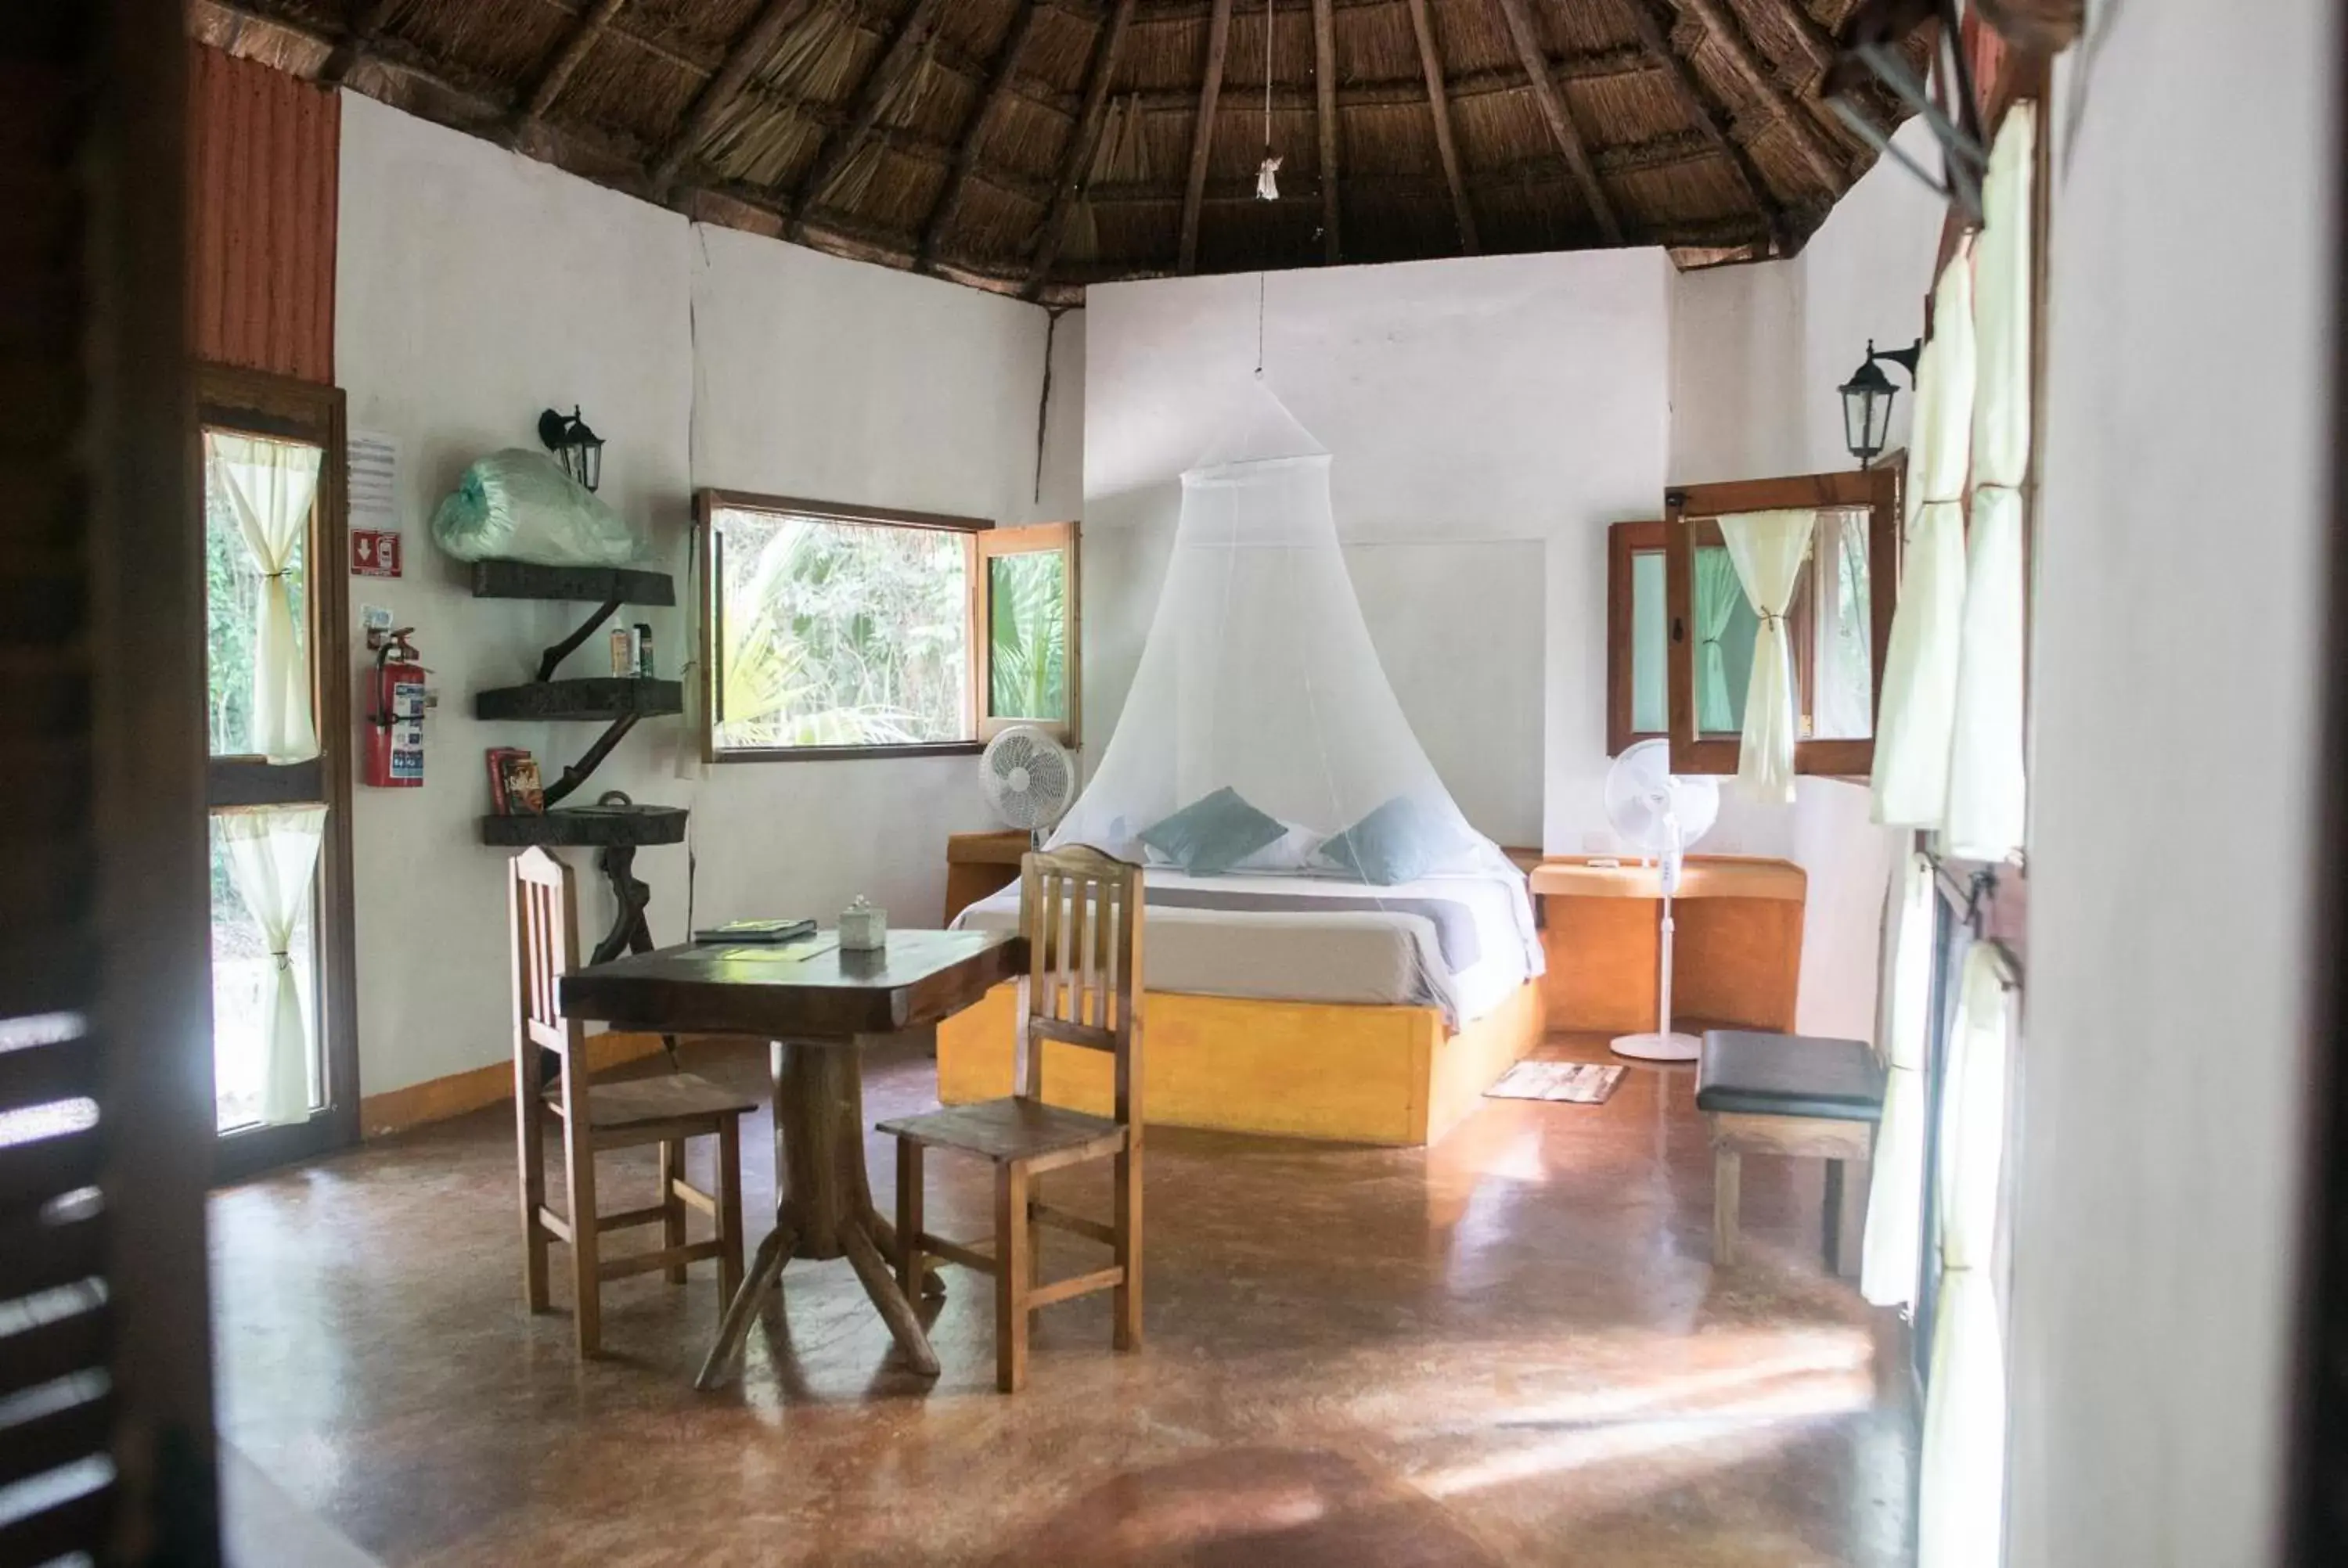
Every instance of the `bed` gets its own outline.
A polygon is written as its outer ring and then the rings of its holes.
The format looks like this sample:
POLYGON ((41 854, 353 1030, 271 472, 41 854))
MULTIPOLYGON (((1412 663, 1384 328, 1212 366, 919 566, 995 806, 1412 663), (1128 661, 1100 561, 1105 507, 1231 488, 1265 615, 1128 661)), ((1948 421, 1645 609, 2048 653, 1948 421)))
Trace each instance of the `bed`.
MULTIPOLYGON (((1543 1031, 1542 948, 1521 875, 1442 875, 1385 886, 1311 875, 1230 873, 1203 878, 1155 866, 1147 872, 1145 1103, 1151 1122, 1396 1144, 1428 1143, 1467 1113, 1488 1085, 1537 1044, 1543 1031)), ((953 1104, 1010 1091, 1015 989, 1006 985, 939 1030, 940 1097, 953 1104)), ((1056 1045, 1046 1052, 1046 1098, 1090 1111, 1107 1103, 1107 1060, 1056 1045)), ((957 928, 1015 929, 1020 892, 1015 885, 965 908, 957 928)))
MULTIPOLYGON (((1316 876, 1232 873, 1203 877, 1153 866, 1146 873, 1148 987, 1154 991, 1286 1001, 1433 1007, 1453 1029, 1482 1020, 1543 969, 1541 948, 1523 876, 1437 876, 1387 886, 1316 876)), ((963 910, 955 928, 1016 929, 1020 890, 1015 883, 963 910)))

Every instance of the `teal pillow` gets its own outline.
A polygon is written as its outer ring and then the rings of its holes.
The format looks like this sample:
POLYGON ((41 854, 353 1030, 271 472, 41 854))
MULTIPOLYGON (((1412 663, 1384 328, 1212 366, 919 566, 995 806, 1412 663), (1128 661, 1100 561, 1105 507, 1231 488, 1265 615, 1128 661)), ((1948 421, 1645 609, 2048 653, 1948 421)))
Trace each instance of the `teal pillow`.
POLYGON ((1282 823, 1256 809, 1230 786, 1222 787, 1148 828, 1140 835, 1141 842, 1193 876, 1220 874, 1282 837, 1287 830, 1282 823))
POLYGON ((1398 795, 1382 804, 1348 829, 1323 843, 1319 856, 1343 875, 1371 884, 1388 886, 1411 881, 1422 876, 1435 863, 1447 835, 1413 800, 1398 795))

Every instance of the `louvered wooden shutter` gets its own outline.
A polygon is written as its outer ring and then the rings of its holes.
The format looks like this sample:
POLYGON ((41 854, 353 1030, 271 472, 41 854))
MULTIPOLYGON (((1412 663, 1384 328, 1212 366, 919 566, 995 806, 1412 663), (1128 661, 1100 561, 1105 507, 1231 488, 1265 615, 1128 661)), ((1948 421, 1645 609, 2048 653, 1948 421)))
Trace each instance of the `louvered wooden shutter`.
POLYGON ((11 0, 0 31, 0 1563, 217 1562, 201 1204, 211 1153, 203 1032, 203 857, 201 802, 201 580, 189 496, 181 220, 184 44, 180 0, 11 0))

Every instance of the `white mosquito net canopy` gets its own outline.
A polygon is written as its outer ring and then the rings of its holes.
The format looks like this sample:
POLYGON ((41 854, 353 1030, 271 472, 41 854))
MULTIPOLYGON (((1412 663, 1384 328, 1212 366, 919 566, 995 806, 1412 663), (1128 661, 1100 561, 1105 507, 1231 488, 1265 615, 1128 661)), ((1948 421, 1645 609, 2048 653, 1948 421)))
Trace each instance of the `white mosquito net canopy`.
POLYGON ((1123 712, 1087 787, 1054 834, 1053 845, 1086 843, 1129 859, 1167 860, 1158 824, 1231 794, 1282 826, 1281 839, 1221 869, 1300 869, 1385 884, 1440 874, 1519 876, 1493 843, 1469 826, 1416 738, 1379 662, 1342 556, 1330 496, 1331 456, 1259 380, 1248 380, 1219 439, 1181 477, 1182 507, 1165 584, 1123 712))

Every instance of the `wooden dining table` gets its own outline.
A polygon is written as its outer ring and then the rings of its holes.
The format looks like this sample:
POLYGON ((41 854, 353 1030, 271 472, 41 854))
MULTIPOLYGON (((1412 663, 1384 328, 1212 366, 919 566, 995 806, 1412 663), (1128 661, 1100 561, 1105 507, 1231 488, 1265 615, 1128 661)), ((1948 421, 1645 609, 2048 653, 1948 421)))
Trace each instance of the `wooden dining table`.
POLYGON ((911 1367, 924 1376, 936 1376, 940 1366, 914 1310, 884 1260, 895 1256, 895 1231, 873 1203, 865 1160, 860 1057, 865 1042, 937 1022, 971 1005, 1028 966, 1025 938, 1005 932, 894 930, 880 951, 843 951, 835 931, 781 945, 692 945, 663 948, 569 972, 559 982, 564 1015, 649 1032, 748 1036, 770 1041, 777 1196, 774 1228, 761 1243, 695 1380, 697 1389, 714 1388, 740 1350, 759 1302, 790 1260, 847 1259, 911 1367))

